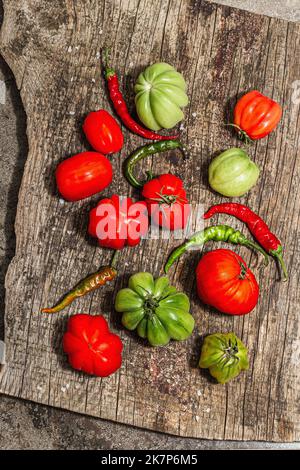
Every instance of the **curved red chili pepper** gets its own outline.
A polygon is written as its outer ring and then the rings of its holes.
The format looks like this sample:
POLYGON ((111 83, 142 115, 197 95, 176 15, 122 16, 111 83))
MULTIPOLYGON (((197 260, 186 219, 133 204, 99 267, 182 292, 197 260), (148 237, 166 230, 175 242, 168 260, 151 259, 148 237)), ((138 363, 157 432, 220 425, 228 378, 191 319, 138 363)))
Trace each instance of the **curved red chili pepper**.
POLYGON ((218 213, 225 213, 233 216, 246 223, 251 233, 266 251, 273 256, 278 259, 284 274, 284 280, 287 280, 288 276, 286 267, 282 257, 283 249, 280 241, 270 230, 267 224, 263 221, 261 217, 259 216, 246 206, 238 203, 223 203, 211 207, 204 215, 204 219, 207 219, 218 213))

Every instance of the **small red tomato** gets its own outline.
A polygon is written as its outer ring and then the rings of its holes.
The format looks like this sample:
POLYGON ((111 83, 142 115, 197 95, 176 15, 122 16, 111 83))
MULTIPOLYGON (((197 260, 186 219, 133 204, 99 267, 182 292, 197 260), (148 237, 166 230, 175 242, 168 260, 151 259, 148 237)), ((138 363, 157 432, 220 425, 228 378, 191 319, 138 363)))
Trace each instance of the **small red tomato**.
POLYGON ((118 152, 122 148, 124 140, 122 132, 116 120, 105 110, 100 110, 95 112, 90 112, 85 119, 83 125, 83 130, 88 141, 95 150, 104 154, 108 154, 118 152))
POLYGON ((233 315, 243 315, 249 313, 257 304, 259 293, 259 287, 254 275, 247 266, 243 259, 237 254, 230 250, 224 249, 218 249, 206 253, 201 259, 196 269, 197 291, 200 298, 204 303, 212 306, 221 312, 233 315))
POLYGON ((63 348, 68 357, 69 362, 72 368, 85 372, 88 374, 103 377, 109 376, 121 367, 122 359, 122 352, 123 346, 119 336, 110 332, 107 322, 103 316, 99 315, 94 316, 86 314, 78 314, 71 317, 68 322, 67 331, 64 335, 63 340, 63 348))
POLYGON ((58 189, 63 198, 69 201, 77 201, 88 197, 100 192, 104 189, 111 183, 113 174, 112 170, 112 166, 110 162, 105 156, 95 152, 82 152, 65 160, 58 165, 56 171, 56 180, 58 189))
POLYGON ((255 90, 244 95, 237 103, 234 110, 234 125, 238 132, 241 138, 256 140, 260 139, 266 136, 275 129, 281 118, 282 114, 282 107, 276 102, 255 90))
POLYGON ((106 198, 99 201, 98 205, 90 211, 90 215, 88 233, 93 237, 98 238, 98 242, 100 246, 118 250, 128 246, 136 246, 140 241, 141 237, 147 233, 149 224, 147 207, 144 201, 133 202, 131 198, 121 198, 117 195, 113 195, 110 199, 106 198))
POLYGON ((164 174, 151 180, 143 186, 142 195, 145 199, 147 204, 150 217, 155 224, 170 230, 182 229, 186 226, 190 212, 190 208, 183 185, 182 180, 174 175, 170 174, 164 174))

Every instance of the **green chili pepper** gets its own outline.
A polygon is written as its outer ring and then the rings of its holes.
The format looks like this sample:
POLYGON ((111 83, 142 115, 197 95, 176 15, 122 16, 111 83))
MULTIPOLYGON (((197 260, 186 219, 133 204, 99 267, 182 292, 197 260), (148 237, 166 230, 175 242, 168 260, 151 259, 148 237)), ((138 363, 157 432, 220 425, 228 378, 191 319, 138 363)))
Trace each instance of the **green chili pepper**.
POLYGON ((211 240, 216 241, 221 241, 250 247, 260 252, 264 255, 266 264, 268 263, 268 255, 260 246, 253 242, 247 239, 240 231, 236 230, 229 226, 225 225, 217 225, 215 226, 211 226, 206 228, 202 231, 195 234, 187 241, 183 244, 178 247, 172 252, 167 261, 164 269, 166 273, 167 273, 174 262, 184 253, 191 247, 199 247, 203 246, 206 242, 211 240))
MULTIPOLYGON (((166 151, 171 150, 178 148, 183 149, 181 142, 177 140, 167 140, 163 141, 159 141, 142 147, 138 149, 129 156, 125 161, 124 174, 127 180, 133 187, 138 188, 142 188, 146 182, 150 179, 152 179, 152 175, 148 171, 148 180, 141 182, 137 180, 133 173, 133 169, 137 162, 146 157, 152 155, 166 151)), ((183 156, 185 158, 184 153, 183 156)))

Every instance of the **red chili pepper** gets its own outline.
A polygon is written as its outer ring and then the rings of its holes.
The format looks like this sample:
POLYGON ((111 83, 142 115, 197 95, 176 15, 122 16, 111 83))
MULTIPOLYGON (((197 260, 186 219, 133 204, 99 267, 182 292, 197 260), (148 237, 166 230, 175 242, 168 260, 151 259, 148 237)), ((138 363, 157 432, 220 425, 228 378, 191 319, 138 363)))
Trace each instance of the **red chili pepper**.
POLYGON ((110 98, 116 112, 126 127, 130 130, 136 134, 148 139, 153 140, 170 140, 177 139, 179 135, 167 136, 161 135, 147 129, 146 129, 136 122, 130 115, 126 104, 121 92, 120 91, 118 78, 115 71, 108 66, 108 54, 105 50, 105 77, 107 81, 110 98))
POLYGON ((223 203, 211 207, 204 215, 204 219, 207 219, 218 213, 223 213, 234 216, 240 220, 246 223, 251 233, 267 252, 278 260, 284 273, 284 280, 288 279, 287 270, 282 256, 283 250, 281 243, 277 237, 271 232, 267 224, 263 221, 261 217, 259 216, 246 206, 238 203, 223 203))

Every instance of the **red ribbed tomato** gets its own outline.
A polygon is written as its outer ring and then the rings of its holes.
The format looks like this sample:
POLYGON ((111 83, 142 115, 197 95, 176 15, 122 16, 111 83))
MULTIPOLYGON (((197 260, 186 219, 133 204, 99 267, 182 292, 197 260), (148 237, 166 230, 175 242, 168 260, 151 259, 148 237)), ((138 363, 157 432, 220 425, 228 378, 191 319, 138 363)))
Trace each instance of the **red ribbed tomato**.
POLYGON ((248 313, 253 310, 257 303, 259 294, 259 287, 254 275, 247 266, 243 259, 237 254, 230 250, 224 249, 218 249, 209 252, 204 255, 199 262, 196 270, 197 288, 198 294, 200 298, 204 303, 214 307, 221 312, 233 315, 243 315, 248 313))
POLYGON ((75 369, 93 375, 104 377, 111 375, 120 368, 122 361, 122 352, 123 346, 119 336, 110 332, 107 322, 103 316, 99 315, 78 314, 71 317, 68 322, 67 331, 64 335, 63 340, 63 348, 68 357, 70 365, 75 369))
POLYGON ((115 250, 122 249, 126 246, 135 246, 140 243, 141 237, 147 233, 149 225, 147 207, 145 201, 133 202, 131 198, 122 198, 117 195, 111 195, 113 197, 100 200, 97 206, 90 211, 88 232, 92 236, 98 239, 99 246, 115 249, 115 250))
POLYGON ((234 110, 234 125, 240 136, 247 139, 256 140, 260 139, 266 136, 275 129, 281 118, 282 114, 282 107, 276 102, 260 93, 259 91, 253 90, 243 96, 237 103, 234 110))

